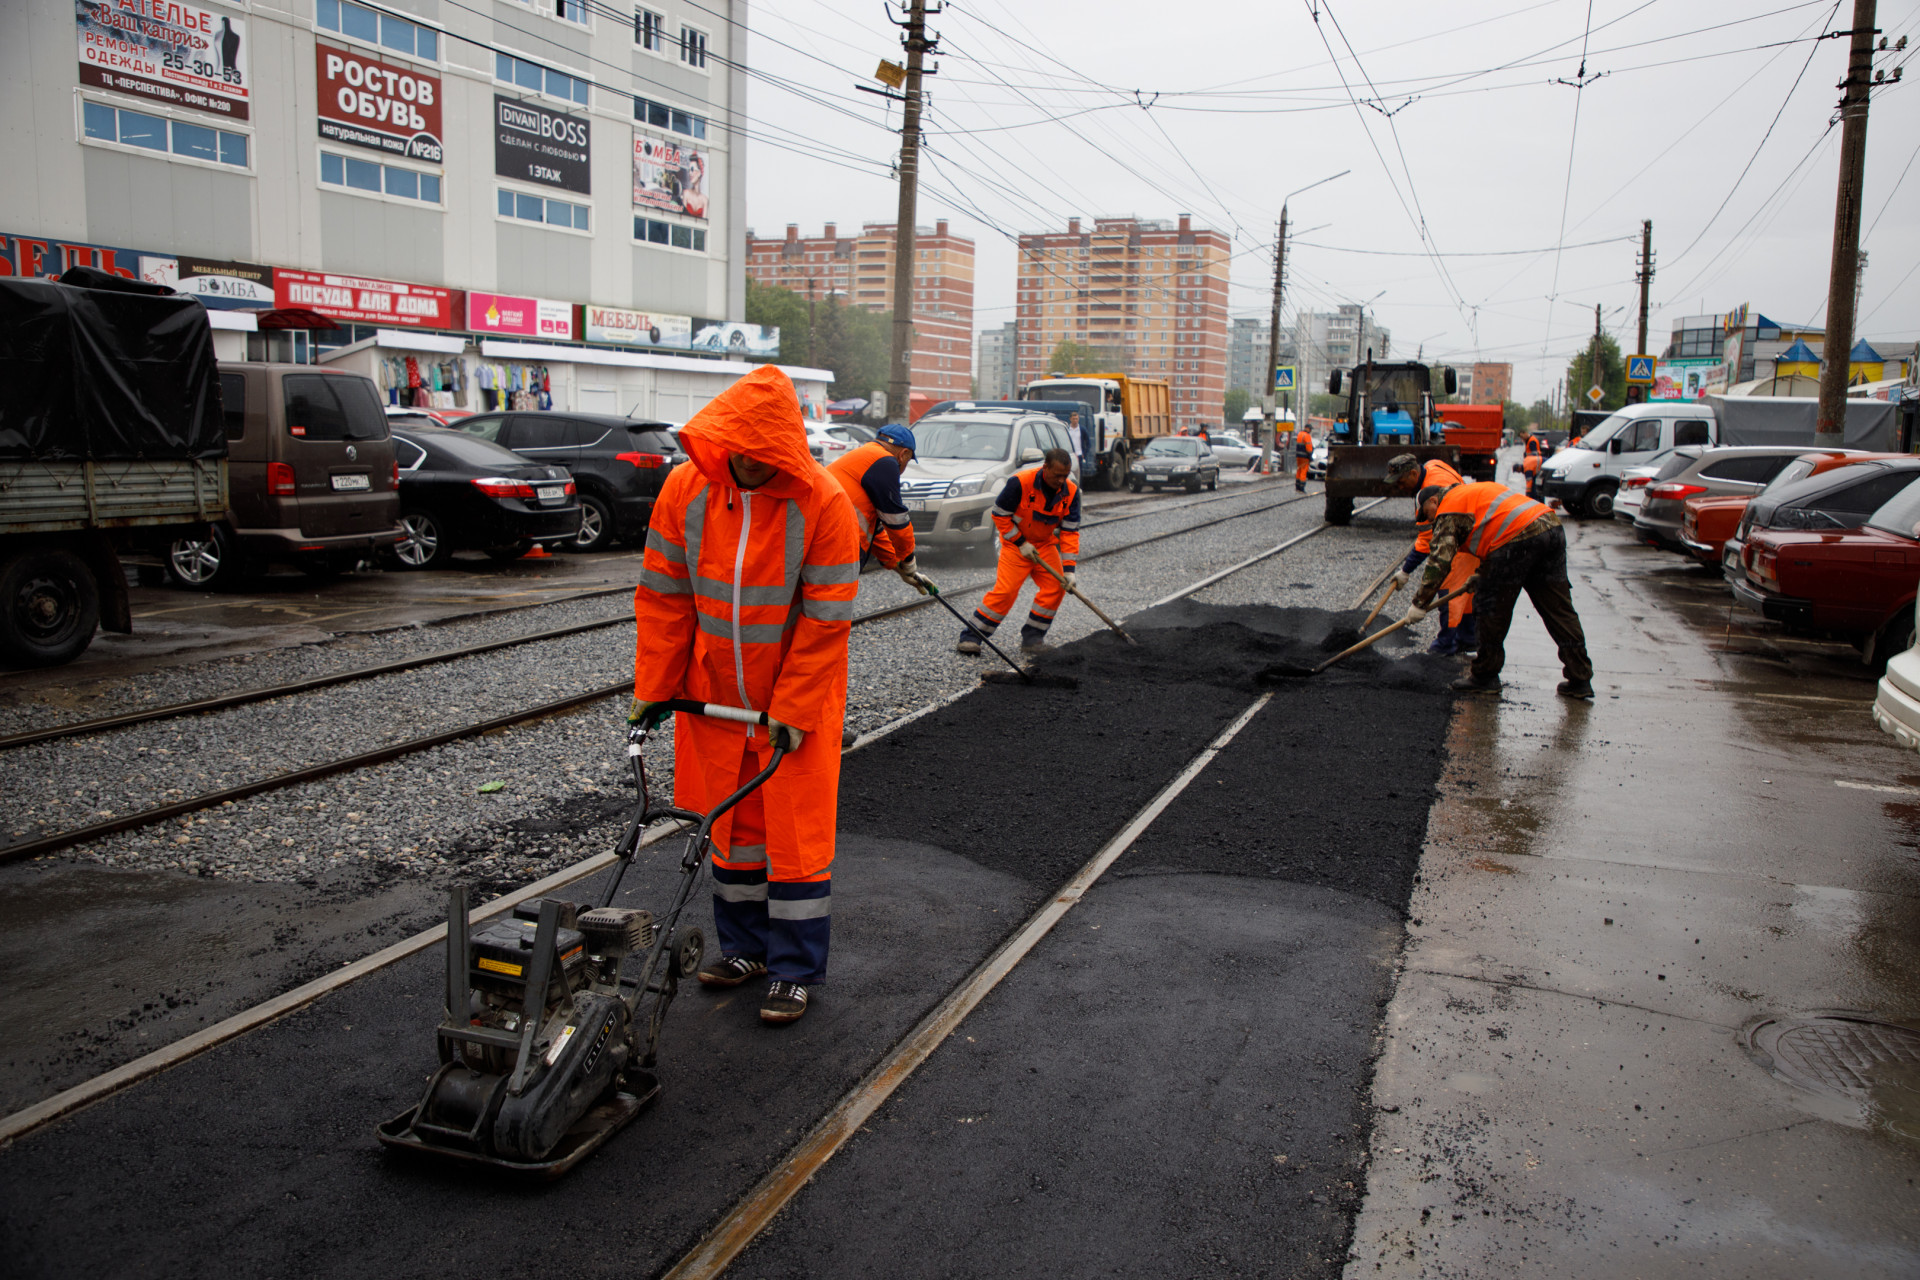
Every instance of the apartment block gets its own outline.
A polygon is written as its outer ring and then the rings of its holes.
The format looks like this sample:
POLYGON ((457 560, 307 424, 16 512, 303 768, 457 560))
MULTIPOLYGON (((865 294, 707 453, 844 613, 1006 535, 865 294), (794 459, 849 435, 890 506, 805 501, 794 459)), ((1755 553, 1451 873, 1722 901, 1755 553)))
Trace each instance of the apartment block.
POLYGON ((1461 402, 1479 404, 1501 404, 1512 398, 1512 365, 1508 363, 1475 362, 1457 366, 1458 391, 1455 398, 1461 402))
POLYGON ((838 237, 836 224, 826 223, 820 238, 801 238, 797 224, 787 224, 784 240, 758 238, 750 228, 747 233, 747 276, 760 284, 777 286, 820 301, 836 296, 844 303, 852 301, 855 237, 838 237))
POLYGON ((1222 232, 1194 228, 1189 214, 1175 221, 1096 217, 1086 229, 1081 219, 1071 219, 1065 231, 1021 235, 1019 243, 1017 380, 1023 384, 1046 373, 1055 348, 1068 341, 1093 349, 1095 362, 1137 376, 1166 379, 1171 385, 1176 430, 1221 422, 1228 361, 1227 304, 1230 258, 1229 238, 1222 232))
POLYGON ((1392 359, 1390 331, 1377 324, 1371 312, 1360 304, 1342 304, 1334 311, 1303 310, 1296 315, 1294 326, 1294 344, 1298 357, 1297 385, 1305 392, 1320 394, 1326 391, 1329 371, 1337 368, 1344 373, 1365 360, 1370 350, 1374 360, 1392 359))
POLYGON ((976 398, 986 400, 1013 399, 1017 394, 1017 321, 1009 321, 996 328, 982 331, 978 336, 978 353, 975 366, 976 398))

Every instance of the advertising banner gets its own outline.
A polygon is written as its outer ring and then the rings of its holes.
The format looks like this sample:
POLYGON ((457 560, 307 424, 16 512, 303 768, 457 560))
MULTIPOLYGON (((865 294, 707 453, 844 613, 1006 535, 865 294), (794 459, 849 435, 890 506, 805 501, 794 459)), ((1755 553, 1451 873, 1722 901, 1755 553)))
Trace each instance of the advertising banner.
POLYGON ((327 140, 436 164, 442 163, 441 82, 438 76, 422 73, 410 65, 390 64, 372 54, 316 43, 319 136, 327 140))
POLYGON ((0 232, 0 277, 46 278, 59 276, 69 267, 79 265, 89 266, 129 279, 141 278, 141 254, 136 250, 63 240, 51 237, 36 237, 0 232))
POLYGON ((164 257, 141 255, 141 278, 198 298, 210 309, 270 309, 275 303, 272 268, 255 264, 237 263, 186 256, 164 257))
POLYGON ((298 271, 279 267, 273 271, 274 306, 315 310, 340 322, 444 329, 453 328, 457 318, 452 290, 352 276, 298 271))
POLYGON ((590 148, 590 125, 587 119, 549 110, 535 103, 495 95, 495 171, 498 176, 591 195, 589 158, 590 148))
POLYGON ((1722 371, 1722 362, 1715 358, 1685 359, 1662 362, 1657 365, 1650 397, 1652 401, 1695 401, 1719 382, 1719 377, 1722 371))
POLYGON ((693 329, 692 317, 686 316, 652 313, 588 305, 585 309, 586 341, 628 346, 652 346, 688 350, 693 329))
POLYGON ((780 345, 780 328, 743 323, 704 321, 692 338, 690 349, 703 352, 716 352, 743 358, 748 357, 772 359, 778 357, 780 345))
POLYGON ((171 105, 201 110, 234 119, 250 118, 249 44, 246 19, 179 0, 75 0, 80 82, 85 85, 142 96, 171 105))
POLYGON ((572 305, 566 302, 469 291, 467 295, 467 328, 477 333, 509 334, 571 341, 575 337, 572 305))
POLYGON ((705 154, 682 142, 635 132, 633 152, 633 204, 637 207, 660 210, 705 219, 708 213, 707 160, 705 154))

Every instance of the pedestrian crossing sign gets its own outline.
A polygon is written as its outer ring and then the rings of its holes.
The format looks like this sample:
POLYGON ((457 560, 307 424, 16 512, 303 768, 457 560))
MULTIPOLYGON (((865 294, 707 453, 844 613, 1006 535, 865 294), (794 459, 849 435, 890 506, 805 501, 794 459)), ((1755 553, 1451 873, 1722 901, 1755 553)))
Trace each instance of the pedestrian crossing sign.
POLYGON ((1629 356, 1628 360, 1626 382, 1635 385, 1651 385, 1655 380, 1655 363, 1651 355, 1637 354, 1629 356))
POLYGON ((1290 391, 1295 389, 1295 366, 1277 366, 1275 372, 1274 388, 1275 392, 1284 391, 1290 391))

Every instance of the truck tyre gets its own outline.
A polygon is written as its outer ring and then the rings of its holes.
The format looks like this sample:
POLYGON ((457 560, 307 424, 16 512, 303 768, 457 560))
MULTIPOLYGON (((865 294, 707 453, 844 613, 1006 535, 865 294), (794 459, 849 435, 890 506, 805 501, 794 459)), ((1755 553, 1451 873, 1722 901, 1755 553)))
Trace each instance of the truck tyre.
POLYGON ((1583 514, 1600 519, 1609 519, 1613 515, 1617 486, 1607 483, 1596 483, 1587 490, 1581 505, 1583 514))
POLYGON ((1338 497, 1328 494, 1325 499, 1325 519, 1328 524, 1343 526, 1348 525, 1352 518, 1354 503, 1351 496, 1338 497))
POLYGON ((23 551, 0 567, 0 660, 17 667, 47 667, 69 662, 90 645, 99 617, 99 595, 94 577, 81 557, 68 550, 56 547, 23 551))
POLYGON ((191 537, 176 539, 170 545, 167 558, 167 573, 174 585, 191 590, 209 590, 230 582, 238 573, 238 555, 231 536, 223 525, 212 525, 206 537, 191 537))
POLYGON ((1107 460, 1100 473, 1104 487, 1110 491, 1118 491, 1127 483, 1128 469, 1128 459, 1124 445, 1116 444, 1107 456, 1107 460))

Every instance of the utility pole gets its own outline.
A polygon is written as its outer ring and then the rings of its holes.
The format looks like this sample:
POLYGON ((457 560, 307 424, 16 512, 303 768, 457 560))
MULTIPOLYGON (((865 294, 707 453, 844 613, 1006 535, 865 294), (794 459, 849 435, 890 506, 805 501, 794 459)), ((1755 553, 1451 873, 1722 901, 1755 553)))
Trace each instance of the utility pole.
POLYGON ((1877 1, 1854 0, 1848 68, 1839 109, 1843 131, 1834 222, 1824 355, 1818 402, 1815 445, 1823 448, 1840 446, 1844 437, 1847 387, 1855 320, 1855 290, 1861 216, 1861 204, 1877 1))
MULTIPOLYGON (((1269 344, 1262 398, 1263 407, 1273 403, 1278 356, 1288 219, 1287 207, 1283 204, 1279 227, 1273 288, 1269 344)), ((1278 411, 1270 410, 1265 414, 1267 431, 1262 450, 1261 474, 1271 474, 1275 441, 1279 430, 1278 411)))
MULTIPOLYGON (((1643 221, 1643 234, 1636 278, 1639 288, 1638 339, 1634 354, 1648 354, 1649 294, 1650 284, 1654 274, 1651 234, 1651 219, 1643 221)), ((1643 403, 1651 392, 1649 388, 1636 384, 1628 386, 1628 399, 1630 403, 1643 403)))
POLYGON ((1592 370, 1590 387, 1601 387, 1601 339, 1602 333, 1601 304, 1595 303, 1595 330, 1592 349, 1592 370))
POLYGON ((903 25, 907 64, 899 165, 891 362, 888 390, 888 417, 906 422, 909 412, 914 339, 913 328, 913 292, 917 274, 915 234, 920 116, 922 107, 922 79, 924 54, 934 50, 938 40, 928 40, 925 29, 927 13, 925 0, 911 0, 908 19, 903 25))

